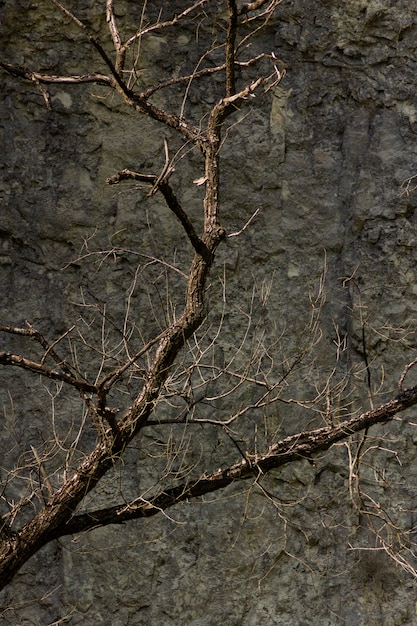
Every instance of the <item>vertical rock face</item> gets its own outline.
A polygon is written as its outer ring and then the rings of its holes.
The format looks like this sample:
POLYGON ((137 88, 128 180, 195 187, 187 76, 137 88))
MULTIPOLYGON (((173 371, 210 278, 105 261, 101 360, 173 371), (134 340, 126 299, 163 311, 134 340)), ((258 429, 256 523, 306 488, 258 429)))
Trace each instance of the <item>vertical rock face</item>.
MULTIPOLYGON (((319 298, 321 337, 307 375, 300 376, 299 399, 313 398, 312 390, 329 380, 329 394, 320 401, 337 417, 337 403, 343 398, 348 411, 367 409, 393 394, 404 365, 416 358, 417 263, 416 193, 411 178, 417 171, 417 9, 410 0, 341 1, 283 0, 265 35, 268 45, 287 66, 287 78, 257 107, 248 108, 246 118, 232 129, 222 151, 224 224, 229 232, 239 230, 259 206, 260 210, 252 225, 218 251, 216 273, 227 280, 227 296, 234 311, 250 302, 254 279, 268 333, 280 336, 284 358, 292 359, 305 343, 314 298, 322 280, 327 298, 319 298)), ((261 489, 253 485, 244 493, 231 489, 205 502, 192 502, 152 520, 95 530, 85 536, 57 541, 35 556, 1 596, 1 623, 140 624, 232 625, 257 626, 409 624, 417 622, 414 577, 390 561, 349 498, 356 478, 349 472, 356 453, 361 454, 368 505, 373 497, 391 514, 392 530, 378 527, 394 551, 401 549, 394 528, 402 527, 412 539, 417 512, 416 420, 412 411, 403 418, 369 433, 363 445, 339 446, 313 464, 304 461, 268 476, 261 489)), ((128 291, 135 285, 133 305, 141 322, 149 318, 148 299, 136 274, 139 254, 187 263, 188 258, 179 227, 162 204, 145 202, 144 193, 132 186, 116 190, 105 186, 105 178, 124 167, 153 172, 163 164, 163 140, 158 127, 107 97, 101 87, 61 86, 51 89, 53 110, 47 112, 35 87, 3 74, 2 105, 2 205, 0 215, 0 280, 1 322, 20 326, 28 319, 52 339, 66 331, 78 315, 88 328, 91 307, 104 308, 114 325, 123 325, 128 291), (109 250, 116 246, 121 251, 113 264, 106 255, 90 256, 93 250, 109 250)), ((64 70, 80 74, 91 68, 92 53, 73 25, 47 3, 3 2, 3 57, 53 73, 64 70)), ((43 442, 45 401, 31 395, 28 378, 15 371, 1 391, 0 458, 13 457, 13 446, 43 442)), ((178 163, 175 182, 185 205, 197 219, 202 190, 189 182, 201 176, 200 161, 194 154, 178 163)), ((305 411, 283 404, 264 417, 280 436, 306 427, 305 411)), ((142 51, 144 63, 174 71, 178 59, 169 58, 170 42, 155 35, 142 51)), ((133 497, 139 485, 148 484, 132 450, 129 482, 118 487, 123 497, 133 497)), ((54 401, 57 389, 49 387, 47 396, 59 419, 79 420, 79 406, 54 401)), ((97 33, 103 27, 103 11, 80 2, 79 13, 97 33)), ((120 20, 141 20, 137 2, 117 2, 120 20)), ((192 31, 177 34, 186 62, 196 54, 192 31)), ((232 312, 219 342, 224 354, 234 344, 232 312)), ((191 100, 197 112, 216 97, 202 88, 191 100)), ((181 307, 182 295, 173 281, 172 308, 181 307)), ((416 384, 411 369, 406 386, 416 384)), ((411 550, 405 557, 416 567, 411 550)), ((309 412, 311 423, 321 423, 309 412)))

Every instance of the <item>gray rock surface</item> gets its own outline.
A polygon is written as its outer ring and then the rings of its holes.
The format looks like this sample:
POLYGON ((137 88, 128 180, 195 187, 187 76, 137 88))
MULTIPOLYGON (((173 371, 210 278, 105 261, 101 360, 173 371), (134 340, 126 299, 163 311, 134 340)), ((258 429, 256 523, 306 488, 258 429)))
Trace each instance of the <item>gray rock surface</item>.
MULTIPOLYGON (((284 0, 264 39, 288 67, 286 79, 262 102, 247 109, 223 148, 223 216, 228 232, 239 230, 257 207, 261 209, 251 227, 219 249, 212 285, 213 322, 220 313, 215 300, 226 277, 229 308, 220 345, 224 355, 233 349, 243 319, 238 307, 249 307, 255 281, 256 318, 269 337, 280 337, 278 354, 290 361, 307 342, 312 300, 325 270, 326 300, 320 312, 321 337, 312 360, 291 379, 289 391, 301 399, 314 398, 314 386, 334 372, 332 383, 348 380, 341 397, 352 410, 369 409, 368 378, 377 404, 392 395, 405 364, 416 358, 416 287, 417 193, 402 193, 404 181, 417 172, 417 9, 410 0, 284 0)), ((1 624, 179 625, 196 626, 332 625, 357 626, 417 624, 415 579, 380 551, 349 500, 349 449, 341 444, 312 464, 304 461, 271 474, 262 485, 279 500, 276 505, 256 486, 234 487, 200 502, 190 502, 149 520, 95 530, 85 536, 61 539, 35 555, 1 596, 1 624)), ((35 87, 2 74, 2 204, 0 210, 0 320, 18 326, 28 319, 52 339, 83 318, 86 336, 100 337, 101 326, 89 326, 92 306, 103 307, 115 326, 123 324, 127 299, 142 253, 186 267, 190 252, 184 245, 180 227, 158 199, 151 204, 133 184, 115 188, 104 185, 108 176, 125 167, 153 171, 163 164, 161 129, 105 95, 103 87, 61 86, 51 89, 53 108, 47 112, 35 87), (125 251, 117 256, 88 255, 89 251, 110 250, 114 245, 125 251)), ((92 53, 73 25, 48 3, 8 0, 2 3, 2 55, 8 60, 49 71, 84 72, 90 67, 92 53)), ((367 490, 389 511, 394 523, 413 534, 417 512, 416 411, 410 411, 400 419, 370 431, 362 471, 367 490)), ((50 385, 42 397, 32 393, 32 379, 13 370, 1 388, 0 455, 6 468, 19 446, 41 441, 50 426, 49 407, 57 390, 50 385)), ((311 412, 280 403, 265 418, 267 436, 290 434, 309 424, 323 423, 311 412)), ((197 219, 201 190, 189 182, 202 175, 197 154, 179 161, 174 182, 191 214, 197 219)), ((127 455, 128 476, 117 482, 122 497, 133 497, 138 488, 151 484, 154 467, 146 473, 134 448, 127 455)), ((148 293, 138 282, 131 303, 139 324, 149 321, 149 301, 157 302, 158 271, 150 266, 148 277, 157 287, 148 293)), ((154 36, 143 50, 144 64, 157 56, 161 71, 174 71, 177 60, 166 54, 171 42, 154 36)), ((55 401, 56 419, 79 420, 80 402, 64 395, 55 401)), ((217 452, 214 463, 236 456, 231 444, 209 431, 204 444, 217 452)), ((79 14, 99 33, 105 19, 94 4, 80 2, 79 14)), ((191 32, 183 31, 176 43, 184 46, 184 62, 192 65, 198 50, 191 32)), ((203 88, 192 95, 196 117, 217 96, 203 88)), ((120 20, 140 17, 136 2, 117 2, 120 20)), ((172 307, 182 306, 181 278, 172 277, 172 307)), ((144 437, 144 446, 151 446, 158 430, 144 437)), ((111 486, 107 481, 96 498, 99 503, 111 486)), ((416 383, 411 370, 406 384, 416 383)), ((164 131, 173 147, 176 138, 164 131)), ((406 556, 416 568, 412 551, 406 556)), ((333 409, 340 398, 334 392, 333 409)))

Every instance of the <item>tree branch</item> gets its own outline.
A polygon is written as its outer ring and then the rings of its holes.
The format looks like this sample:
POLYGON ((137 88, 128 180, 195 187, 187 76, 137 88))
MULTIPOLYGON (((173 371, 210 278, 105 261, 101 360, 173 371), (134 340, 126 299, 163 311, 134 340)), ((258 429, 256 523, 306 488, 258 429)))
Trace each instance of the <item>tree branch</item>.
MULTIPOLYGON (((204 143, 199 131, 192 129, 186 122, 175 115, 167 112, 148 102, 143 95, 136 94, 131 90, 123 79, 121 73, 113 63, 101 45, 87 26, 57 0, 50 1, 61 10, 66 15, 83 31, 90 42, 100 55, 107 66, 110 70, 114 80, 111 83, 128 104, 137 110, 160 122, 179 131, 185 137, 201 148, 204 143)), ((195 5, 196 6, 207 0, 203 0, 195 5)), ((120 57, 116 65, 120 66, 120 57)))
POLYGON ((124 180, 137 180, 148 184, 153 185, 157 177, 152 174, 141 174, 125 168, 122 170, 111 176, 106 179, 106 183, 110 185, 117 184, 124 180))
POLYGON ((247 3, 240 8, 237 15, 244 15, 262 8, 269 3, 269 6, 265 9, 265 13, 271 11, 279 4, 280 4, 281 0, 255 0, 255 1, 247 3))
POLYGON ((122 90, 125 86, 120 74, 102 46, 95 37, 91 30, 68 9, 56 0, 51 0, 51 2, 73 21, 85 34, 87 38, 99 54, 111 72, 116 83, 122 90))
POLYGON ((238 93, 220 100, 213 108, 210 115, 209 126, 213 129, 220 128, 227 116, 239 109, 243 101, 249 96, 253 95, 257 88, 265 82, 268 79, 261 77, 251 83, 238 93))
POLYGON ((114 12, 113 4, 113 0, 106 0, 106 20, 109 26, 109 28, 113 42, 116 54, 116 59, 115 70, 119 73, 123 70, 125 55, 125 51, 122 51, 122 45, 120 35, 116 23, 114 12))
MULTIPOLYGON (((33 329, 26 333, 43 345, 45 352, 40 363, 12 353, 0 352, 0 364, 11 365, 75 386, 79 391, 97 394, 97 406, 87 394, 83 398, 93 419, 98 416, 99 440, 95 439, 89 452, 81 453, 78 465, 69 476, 65 473, 59 488, 50 493, 44 507, 35 510, 32 517, 16 520, 17 532, 0 543, 0 588, 7 584, 26 561, 53 538, 75 531, 75 524, 81 522, 87 528, 97 524, 96 514, 109 520, 108 513, 92 513, 87 524, 75 512, 84 499, 123 454, 127 446, 147 423, 166 384, 173 365, 180 352, 205 319, 207 282, 217 248, 226 235, 220 223, 219 209, 219 153, 221 145, 221 128, 225 118, 259 87, 274 84, 280 79, 273 74, 258 79, 236 94, 234 84, 235 56, 236 1, 228 0, 232 15, 225 66, 228 74, 228 87, 223 89, 227 96, 206 113, 207 127, 203 131, 187 123, 180 114, 175 115, 149 102, 147 95, 133 92, 123 73, 124 53, 131 44, 147 33, 167 25, 171 26, 209 0, 199 0, 167 22, 160 21, 139 31, 123 44, 117 26, 113 9, 113 0, 106 0, 106 16, 116 54, 115 64, 91 30, 58 0, 50 0, 79 27, 109 70, 109 77, 96 73, 83 76, 49 76, 18 69, 18 75, 33 81, 39 88, 40 82, 102 82, 116 91, 133 109, 177 131, 202 151, 205 161, 204 229, 200 239, 168 183, 171 165, 167 157, 160 177, 144 175, 125 170, 111 177, 108 182, 114 184, 128 178, 144 182, 162 193, 168 206, 180 221, 195 250, 188 272, 184 307, 181 314, 155 339, 155 347, 135 398, 129 401, 117 421, 115 411, 105 405, 109 388, 134 361, 127 361, 95 386, 83 380, 55 355, 54 344, 50 347, 33 329), (59 370, 46 366, 44 362, 47 357, 58 360, 59 370)), ((150 502, 131 503, 128 513, 136 508, 135 517, 151 515, 182 500, 220 489, 235 480, 248 478, 267 467, 268 453, 271 459, 274 453, 272 447, 264 457, 248 457, 226 469, 203 476, 155 495, 150 502)), ((151 347, 149 342, 133 359, 151 347)), ((48 104, 48 93, 41 87, 41 92, 48 104)), ((117 519, 126 514, 117 507, 117 519)), ((299 457, 301 449, 296 448, 294 459, 299 457)), ((183 101, 188 97, 186 89, 183 101)))
POLYGON ((18 65, 14 65, 0 60, 0 66, 5 70, 11 74, 19 77, 28 79, 39 83, 50 84, 58 83, 63 84, 75 84, 93 82, 108 85, 112 85, 113 83, 112 79, 103 74, 97 73, 93 73, 82 75, 75 75, 65 76, 44 74, 34 71, 33 71, 26 67, 18 65))
POLYGON ((70 328, 51 344, 49 344, 45 337, 35 328, 28 322, 26 322, 28 328, 13 327, 9 325, 0 325, 0 332, 8 332, 6 333, 22 336, 27 336, 33 339, 39 343, 45 351, 42 357, 40 365, 43 366, 48 356, 50 356, 55 363, 59 366, 62 371, 73 379, 76 379, 68 363, 57 354, 54 347, 67 336, 71 333, 75 326, 70 327, 70 328))
POLYGON ((87 531, 99 526, 122 523, 129 520, 152 516, 181 502, 217 491, 235 482, 256 477, 295 461, 312 457, 319 452, 327 450, 335 444, 346 439, 353 434, 376 424, 391 420, 395 415, 417 404, 417 386, 403 392, 396 398, 373 410, 369 411, 335 426, 325 427, 292 435, 272 445, 264 454, 256 455, 247 454, 245 458, 226 468, 184 483, 163 492, 147 500, 139 498, 128 503, 76 515, 72 518, 57 532, 56 537, 87 531))
POLYGON ((235 44, 237 28, 237 9, 235 0, 228 0, 227 2, 229 14, 228 27, 225 45, 226 46, 225 55, 226 76, 225 85, 226 97, 229 97, 235 94, 236 90, 235 85, 235 44))
POLYGON ((120 379, 124 372, 130 367, 154 345, 162 338, 163 334, 164 333, 160 333, 145 345, 132 357, 121 366, 110 372, 106 375, 96 384, 98 392, 99 396, 101 392, 107 393, 115 382, 120 379))
MULTIPOLYGON (((147 89, 146 91, 142 92, 142 96, 147 99, 153 94, 162 89, 185 82, 189 83, 190 81, 221 72, 226 70, 226 63, 214 67, 205 68, 196 71, 191 74, 176 77, 165 81, 147 89)), ((235 67, 242 68, 246 68, 265 58, 270 58, 270 55, 262 53, 246 61, 239 61, 235 60, 235 67)))
POLYGON ((35 362, 20 355, 4 352, 0 352, 0 365, 11 366, 17 366, 48 378, 66 383, 84 392, 96 392, 96 386, 83 380, 77 379, 71 375, 54 370, 40 363, 35 362))
POLYGON ((166 181, 159 184, 159 189, 163 196, 168 206, 173 212, 175 214, 182 225, 188 237, 196 252, 201 255, 207 254, 207 248, 206 246, 197 234, 192 223, 178 201, 170 186, 166 181))
POLYGON ((149 33, 154 31, 173 26, 194 11, 199 7, 207 4, 208 0, 199 0, 179 14, 175 14, 173 18, 166 20, 162 22, 158 20, 156 23, 139 30, 123 44, 123 47, 126 51, 129 46, 133 44, 136 40, 149 33))
POLYGON ((165 180, 163 175, 158 176, 141 174, 125 169, 108 178, 106 181, 109 184, 117 184, 123 180, 131 179, 151 184, 151 190, 148 195, 153 194, 154 190, 159 190, 163 196, 168 206, 177 217, 184 229, 188 237, 196 252, 204 255, 207 251, 206 247, 196 232, 192 223, 188 216, 181 206, 169 183, 165 180))

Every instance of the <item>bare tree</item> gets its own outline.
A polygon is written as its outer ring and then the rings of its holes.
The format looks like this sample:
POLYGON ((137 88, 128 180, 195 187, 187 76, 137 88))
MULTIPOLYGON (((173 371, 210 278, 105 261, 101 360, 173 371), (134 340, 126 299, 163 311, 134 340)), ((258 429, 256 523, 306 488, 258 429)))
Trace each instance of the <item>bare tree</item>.
MULTIPOLYGON (((133 184, 146 203, 161 197, 181 225, 190 265, 142 256, 126 296, 125 320, 115 329, 104 308, 97 311, 98 333, 83 316, 57 338, 50 338, 29 323, 22 327, 9 318, 0 327, 1 334, 10 341, 10 348, 0 353, 2 368, 19 368, 29 377, 37 375, 51 397, 73 393, 80 403, 79 419, 50 412, 51 439, 14 452, 3 462, 0 561, 1 588, 8 584, 26 561, 46 544, 62 536, 158 514, 179 503, 211 493, 238 481, 251 480, 267 493, 261 481, 270 470, 305 459, 313 461, 316 455, 343 441, 350 450, 351 500, 374 524, 380 543, 407 569, 414 570, 387 537, 396 527, 360 487, 358 467, 369 449, 364 440, 355 448, 350 439, 356 433, 367 433, 371 426, 391 420, 400 412, 417 404, 417 387, 405 388, 405 377, 415 363, 408 364, 390 400, 362 411, 351 411, 345 401, 347 378, 338 378, 336 366, 308 399, 307 378, 300 375, 305 357, 312 355, 321 337, 319 317, 324 298, 324 283, 319 284, 303 342, 299 342, 293 355, 280 356, 280 337, 265 331, 259 313, 271 287, 264 284, 248 301, 238 323, 237 342, 231 357, 220 356, 221 332, 229 305, 221 286, 210 296, 208 281, 218 247, 254 226, 258 211, 243 217, 238 231, 227 234, 220 215, 220 153, 235 121, 245 122, 241 112, 270 95, 286 74, 285 65, 272 50, 259 51, 264 31, 269 27, 280 0, 258 0, 246 4, 235 0, 180 3, 176 13, 167 2, 156 8, 143 2, 141 21, 125 34, 119 26, 112 0, 107 0, 103 11, 111 42, 99 38, 81 18, 56 0, 50 1, 78 30, 97 55, 90 72, 80 75, 52 75, 2 59, 0 66, 8 73, 33 83, 47 107, 51 107, 50 91, 57 84, 79 85, 93 83, 117 95, 130 108, 160 125, 164 159, 160 171, 147 172, 124 169, 108 177, 108 185, 133 184), (143 80, 140 51, 151 34, 176 32, 189 23, 202 29, 205 19, 215 26, 215 36, 209 41, 202 37, 201 57, 190 71, 156 79, 151 85, 143 80), (155 468, 152 482, 130 499, 117 500, 117 489, 106 506, 94 507, 93 492, 116 470, 122 472, 121 460, 133 444, 141 450, 146 446, 139 435, 153 427, 159 434, 161 454, 141 457, 142 462, 155 468), (173 186, 176 165, 193 151, 199 155, 202 170, 191 184, 204 190, 199 217, 184 207, 173 186), (275 432, 261 437, 264 414, 274 412, 279 401, 289 417, 294 409, 304 412, 312 427, 280 439, 275 432), (189 428, 216 429, 229 441, 228 461, 205 458, 204 447, 190 441, 189 428), (143 287, 148 272, 149 313, 142 326, 131 309, 132 295, 138 283, 143 287), (202 80, 215 93, 215 103, 204 110, 191 104, 190 94, 202 80), (162 279, 171 285, 174 274, 184 289, 180 299, 171 291, 167 302, 163 302, 155 286, 162 279), (296 401, 288 393, 290 377, 299 388, 305 385, 296 401), (174 150, 162 133, 167 127, 178 135, 174 150), (168 92, 172 108, 157 105, 159 94, 168 92), (95 369, 89 370, 90 357, 95 354, 95 369), (170 436, 174 428, 180 434, 175 440, 170 436)), ((93 252, 86 243, 76 262, 99 262, 138 254, 115 247, 93 252)), ((341 338, 337 352, 344 351, 341 338)))

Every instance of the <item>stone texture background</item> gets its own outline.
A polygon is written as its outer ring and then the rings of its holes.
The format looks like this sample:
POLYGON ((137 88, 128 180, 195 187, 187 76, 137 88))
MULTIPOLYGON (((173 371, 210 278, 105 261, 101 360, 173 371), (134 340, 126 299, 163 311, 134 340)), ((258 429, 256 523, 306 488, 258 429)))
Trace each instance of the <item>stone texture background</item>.
MULTIPOLYGON (((273 281, 265 315, 268 332, 282 334, 281 347, 289 357, 298 349, 311 313, 309 294, 316 290, 325 265, 327 298, 319 318, 324 333, 313 368, 290 389, 310 398, 315 379, 324 380, 335 365, 338 336, 347 347, 337 364, 336 379, 351 371, 351 400, 356 407, 368 408, 367 373, 378 403, 392 394, 404 365, 416 357, 416 194, 402 194, 402 183, 417 171, 417 104, 415 82, 417 70, 417 10, 409 0, 284 0, 262 43, 285 61, 288 73, 284 82, 233 129, 223 152, 223 215, 228 232, 239 229, 258 206, 261 210, 252 227, 219 250, 215 273, 227 277, 230 314, 224 329, 222 349, 230 348, 239 321, 238 306, 249 303, 255 276, 258 294, 273 281), (363 326, 369 367, 366 371, 363 355, 363 326)), ((282 501, 277 509, 254 488, 228 490, 204 502, 192 502, 149 521, 96 530, 85 536, 60 540, 34 557, 0 598, 3 624, 74 624, 234 626, 332 624, 354 626, 417 624, 415 581, 379 551, 372 550, 374 544, 348 500, 348 451, 341 445, 312 465, 306 462, 275 473, 265 483, 282 501)), ((144 206, 143 194, 131 185, 116 189, 105 186, 105 178, 123 167, 157 170, 163 160, 160 128, 128 110, 98 87, 59 87, 51 89, 53 109, 47 112, 35 87, 2 74, 2 204, 0 210, 0 296, 2 321, 20 326, 27 318, 52 338, 65 331, 77 316, 90 314, 75 303, 105 303, 116 324, 123 320, 127 295, 137 266, 137 251, 187 264, 189 256, 178 226, 160 202, 144 206), (133 252, 100 266, 95 256, 67 265, 87 251, 119 246, 133 252)), ((9 0, 2 3, 2 55, 8 60, 52 71, 84 72, 90 67, 92 55, 79 33, 49 3, 9 0)), ((413 410, 397 421, 371 432, 371 443, 386 450, 369 452, 368 487, 404 528, 413 531, 417 512, 416 428, 413 410)), ((0 448, 7 466, 12 437, 21 444, 39 440, 50 422, 45 417, 45 397, 32 394, 33 379, 13 371, 1 386, 0 448)), ((175 42, 152 36, 142 51, 143 61, 157 71, 173 71, 175 64, 192 64, 199 50, 191 31, 182 30, 175 42), (172 44, 183 47, 183 57, 168 54, 172 44)), ((174 183, 197 220, 201 191, 189 182, 202 174, 197 156, 179 162, 174 183)), ((305 426, 305 413, 280 406, 270 418, 284 435, 305 426)), ((131 452, 128 480, 120 489, 127 495, 149 479, 131 452)), ((78 1, 73 7, 99 32, 104 26, 103 11, 78 1)), ((202 87, 191 100, 197 117, 217 95, 202 87)), ((140 19, 139 2, 117 2, 120 20, 140 19)), ((139 291, 132 300, 140 322, 148 322, 147 294, 139 291)), ((65 397, 56 407, 57 416, 67 420, 71 399, 65 397)), ((181 282, 172 281, 174 305, 182 303, 181 282)), ((165 133, 173 147, 175 136, 165 133)))

